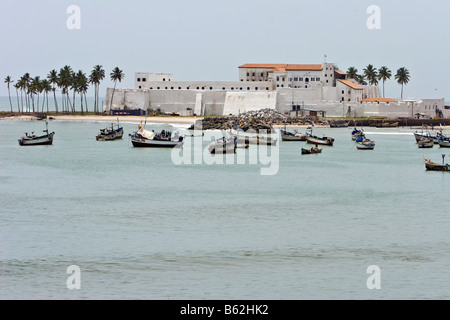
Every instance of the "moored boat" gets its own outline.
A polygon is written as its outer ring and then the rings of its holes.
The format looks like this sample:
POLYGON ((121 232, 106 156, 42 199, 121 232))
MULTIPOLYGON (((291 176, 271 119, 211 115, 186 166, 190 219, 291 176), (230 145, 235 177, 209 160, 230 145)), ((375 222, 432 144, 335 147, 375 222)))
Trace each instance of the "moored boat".
POLYGON ((322 152, 322 148, 315 146, 317 147, 308 148, 310 149, 306 148, 301 148, 301 154, 315 154, 320 153, 322 152))
POLYGON ((450 164, 446 163, 445 164, 444 158, 445 160, 445 154, 442 154, 443 163, 441 164, 434 162, 433 162, 427 158, 424 157, 424 161, 426 169, 426 170, 435 171, 445 171, 449 172, 450 170, 450 164))
POLYGON ((352 130, 351 134, 352 138, 352 140, 355 140, 360 137, 365 138, 365 133, 364 135, 363 129, 357 129, 356 127, 352 130))
POLYGON ((307 140, 306 138, 307 143, 311 144, 320 145, 324 145, 333 146, 335 139, 330 137, 324 136, 321 137, 313 135, 312 133, 312 129, 310 129, 306 132, 307 136, 307 140))
POLYGON ((428 138, 422 137, 417 143, 419 148, 432 148, 434 146, 434 142, 432 138, 428 138))
POLYGON ((100 129, 100 133, 96 136, 96 140, 99 141, 110 141, 118 139, 121 139, 123 135, 123 127, 120 127, 117 123, 117 128, 114 128, 114 124, 111 124, 111 127, 107 127, 103 129, 100 129))
POLYGON ((176 132, 172 134, 172 132, 164 130, 158 133, 144 129, 141 123, 139 130, 130 135, 132 143, 134 147, 166 147, 164 148, 183 147, 183 137, 176 132))
POLYGON ((450 138, 448 137, 442 137, 442 136, 438 138, 438 143, 440 147, 450 147, 450 138))
POLYGON ((25 146, 46 145, 52 145, 55 132, 53 132, 49 133, 48 128, 48 123, 46 120, 46 129, 42 131, 46 134, 40 136, 36 136, 33 131, 31 134, 25 133, 25 136, 21 137, 18 141, 20 146, 25 146))
POLYGON ((225 138, 225 137, 218 139, 213 143, 208 146, 208 151, 212 154, 229 154, 234 153, 236 152, 237 144, 237 140, 238 140, 236 136, 232 136, 234 137, 225 138))
POLYGON ((286 130, 279 130, 281 131, 281 135, 282 141, 306 141, 307 137, 307 135, 301 133, 296 130, 293 131, 295 132, 291 132, 286 130))
POLYGON ((365 138, 365 135, 364 137, 360 136, 355 141, 356 148, 359 150, 373 150, 375 146, 375 141, 365 138))

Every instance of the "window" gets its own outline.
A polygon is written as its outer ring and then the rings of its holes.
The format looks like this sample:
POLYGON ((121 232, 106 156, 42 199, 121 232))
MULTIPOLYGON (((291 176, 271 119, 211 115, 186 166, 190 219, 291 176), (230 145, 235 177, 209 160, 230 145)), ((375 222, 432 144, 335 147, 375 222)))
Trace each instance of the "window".
POLYGON ((348 92, 349 95, 351 93, 349 89, 348 92))
POLYGON ((222 90, 225 90, 225 87, 222 87, 222 90))
POLYGON ((240 90, 243 90, 242 86, 241 88, 240 86, 240 90))
POLYGON ((279 76, 277 76, 276 80, 279 81, 279 76))
POLYGON ((293 81, 292 80, 292 78, 289 78, 289 82, 293 81))
POLYGON ((250 87, 247 87, 247 90, 250 90, 250 87))
POLYGON ((145 82, 146 82, 146 78, 142 78, 142 81, 145 82))
POLYGON ((213 87, 210 87, 210 90, 213 90, 213 87))
POLYGON ((255 87, 255 90, 258 90, 258 87, 255 87))
POLYGON ((137 78, 137 81, 140 82, 141 80, 141 78, 137 78))
POLYGON ((162 81, 165 81, 165 79, 164 77, 162 81))
POLYGON ((327 74, 325 74, 325 77, 327 77, 327 74))
POLYGON ((139 89, 141 89, 141 86, 139 86, 139 89))
POLYGON ((266 87, 266 90, 269 90, 269 87, 266 87))
POLYGON ((294 77, 294 81, 298 81, 298 77, 294 77))
POLYGON ((342 90, 342 94, 344 94, 344 90, 342 90))
POLYGON ((179 90, 181 90, 181 87, 178 87, 179 90))
POLYGON ((320 77, 316 77, 316 81, 320 81, 320 77))
POLYGON ((246 73, 247 77, 249 76, 249 72, 246 73))
POLYGON ((197 87, 197 90, 199 90, 199 87, 197 87))
POLYGON ((151 90, 154 88, 152 87, 148 88, 151 90))
POLYGON ((253 71, 252 76, 255 76, 255 72, 254 73, 253 71))
POLYGON ((263 73, 262 71, 260 74, 260 75, 262 78, 264 74, 263 73))
POLYGON ((172 91, 174 88, 175 87, 171 87, 172 91))
POLYGON ((157 87, 158 91, 160 88, 161 87, 157 87))
POLYGON ((303 77, 301 77, 300 76, 299 81, 303 81, 303 77))

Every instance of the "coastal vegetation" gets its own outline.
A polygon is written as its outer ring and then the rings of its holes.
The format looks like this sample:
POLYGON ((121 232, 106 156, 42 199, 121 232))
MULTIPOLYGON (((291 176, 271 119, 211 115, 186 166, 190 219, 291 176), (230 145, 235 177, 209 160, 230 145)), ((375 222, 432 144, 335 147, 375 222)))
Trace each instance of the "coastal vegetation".
MULTIPOLYGON (((46 109, 47 113, 49 112, 49 93, 53 91, 53 98, 56 115, 60 112, 67 114, 75 114, 78 109, 81 114, 89 113, 89 108, 86 95, 90 85, 92 85, 94 90, 94 100, 93 113, 97 114, 101 113, 99 103, 99 87, 101 82, 105 77, 105 71, 101 65, 95 65, 90 73, 89 78, 82 70, 74 71, 70 66, 66 65, 60 69, 59 72, 55 69, 51 70, 43 80, 40 76, 31 77, 30 73, 26 73, 13 85, 16 90, 17 108, 17 113, 31 112, 35 113, 42 112, 46 109), (61 109, 59 109, 58 101, 56 95, 58 88, 61 94, 61 109)), ((117 81, 121 82, 124 77, 124 72, 115 66, 111 74, 111 80, 114 81, 114 89, 115 91, 117 81)), ((13 112, 13 104, 11 98, 10 86, 15 82, 8 74, 4 81, 7 85, 11 112, 13 112)))
MULTIPOLYGON (((371 63, 363 69, 363 73, 361 74, 358 73, 358 69, 354 67, 349 67, 346 73, 348 78, 353 79, 360 85, 377 85, 380 80, 383 84, 382 88, 383 90, 383 98, 385 98, 385 82, 390 79, 392 75, 392 71, 388 67, 384 66, 381 67, 377 70, 371 63)), ((409 82, 410 78, 409 69, 402 67, 397 70, 395 77, 397 83, 401 85, 401 98, 403 98, 403 86, 409 82)))

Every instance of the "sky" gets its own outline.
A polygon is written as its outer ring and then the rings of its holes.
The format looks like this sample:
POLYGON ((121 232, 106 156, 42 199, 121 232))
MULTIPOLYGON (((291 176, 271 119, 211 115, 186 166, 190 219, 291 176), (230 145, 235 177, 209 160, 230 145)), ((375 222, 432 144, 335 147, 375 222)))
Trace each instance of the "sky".
MULTIPOLYGON (((447 60, 450 52, 450 1, 440 0, 419 1, 415 0, 376 1, 354 0, 317 0, 313 1, 291 0, 146 0, 82 0, 0 0, 0 96, 8 96, 4 78, 9 75, 15 81, 25 73, 45 78, 50 70, 69 65, 76 71, 81 70, 89 75, 94 65, 102 65, 107 75, 100 87, 100 95, 105 96, 106 88, 114 86, 109 74, 117 65, 126 75, 117 88, 134 88, 134 72, 154 72, 173 73, 175 81, 238 81, 238 66, 247 63, 319 64, 325 61, 334 62, 343 71, 355 66, 360 73, 370 63, 377 69, 384 65, 394 74, 385 84, 386 97, 400 98, 401 86, 393 79, 397 69, 404 66, 410 73, 410 81, 404 88, 404 98, 443 98, 450 102, 450 65, 447 60), (72 5, 79 8, 79 14, 71 9, 72 5)), ((95 95, 91 89, 87 96, 95 95)))

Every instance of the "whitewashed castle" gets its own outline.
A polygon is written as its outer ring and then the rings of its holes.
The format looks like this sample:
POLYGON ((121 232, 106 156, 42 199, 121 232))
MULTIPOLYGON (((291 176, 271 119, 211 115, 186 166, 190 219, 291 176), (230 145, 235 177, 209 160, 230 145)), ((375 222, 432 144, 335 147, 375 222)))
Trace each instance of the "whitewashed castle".
POLYGON ((357 84, 355 80, 348 78, 346 73, 336 68, 335 63, 325 63, 319 64, 246 64, 239 66, 239 81, 175 81, 172 73, 159 73, 135 72, 135 89, 116 89, 111 107, 112 88, 107 88, 104 111, 141 109, 147 112, 179 113, 181 115, 227 115, 266 108, 270 108, 286 114, 291 113, 333 117, 356 117, 383 116, 391 118, 404 117, 417 117, 432 118, 440 115, 448 118, 450 111, 445 109, 445 99, 431 99, 399 100, 380 97, 379 87, 371 85, 362 86, 357 84))

